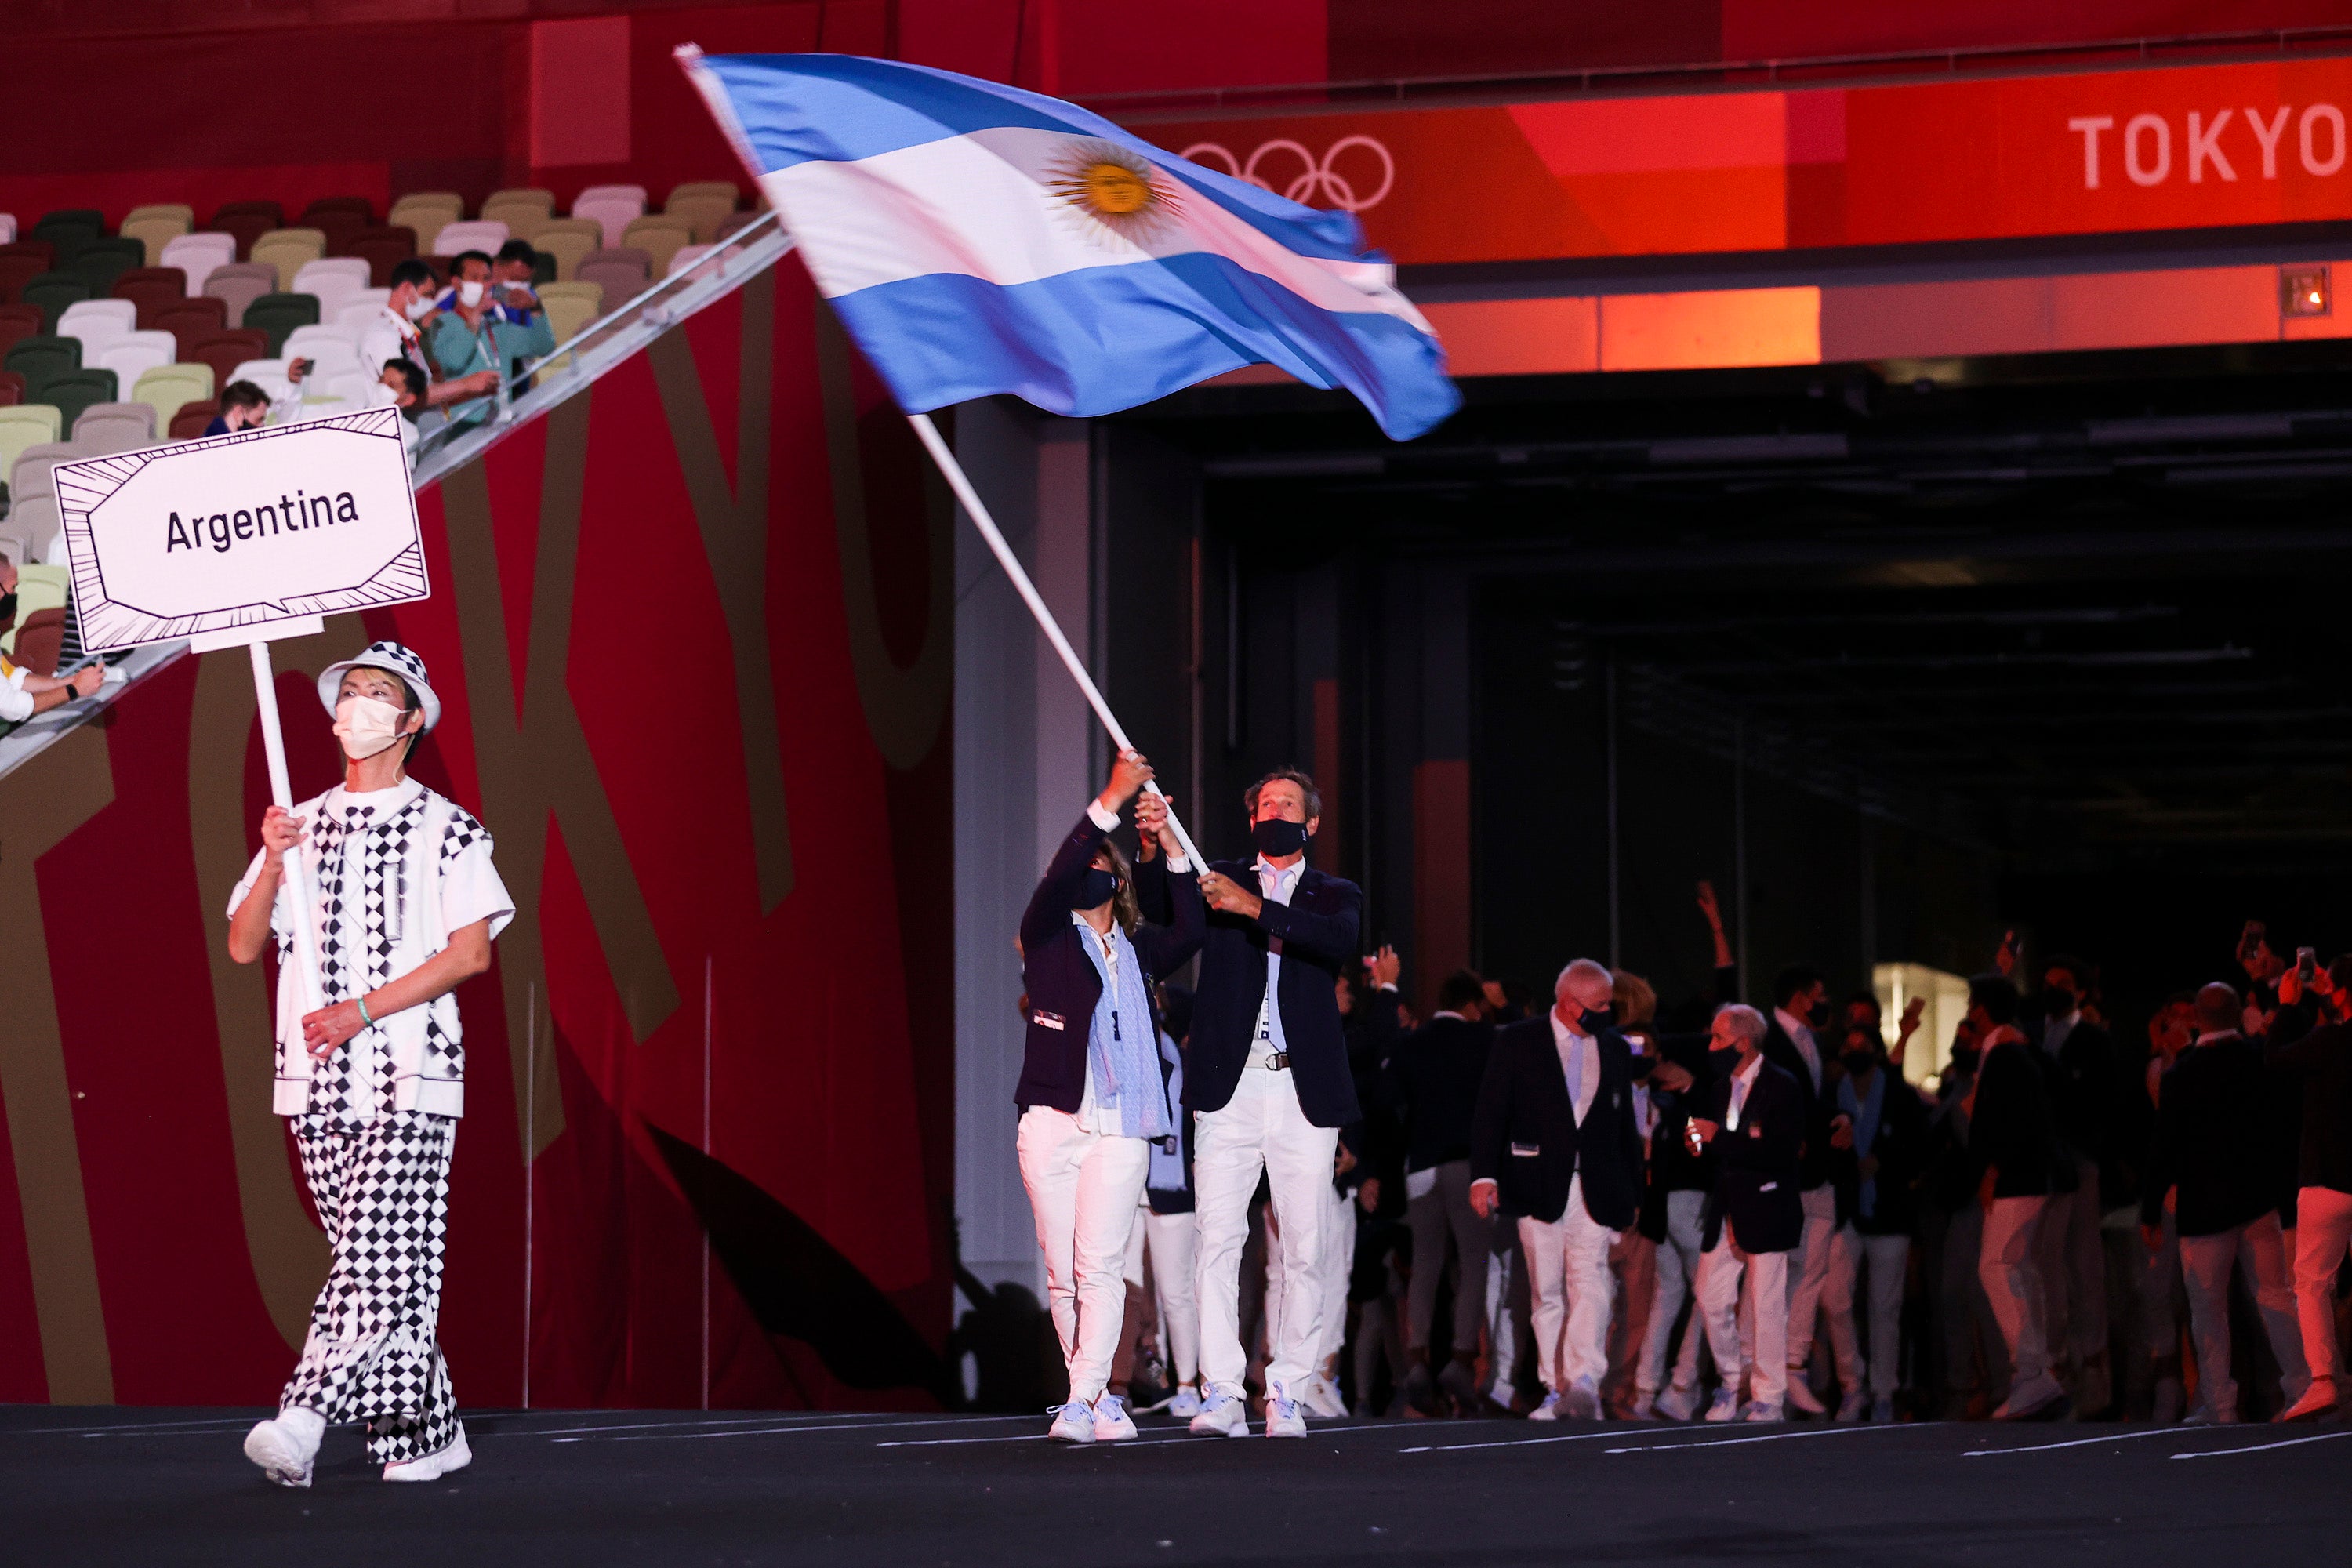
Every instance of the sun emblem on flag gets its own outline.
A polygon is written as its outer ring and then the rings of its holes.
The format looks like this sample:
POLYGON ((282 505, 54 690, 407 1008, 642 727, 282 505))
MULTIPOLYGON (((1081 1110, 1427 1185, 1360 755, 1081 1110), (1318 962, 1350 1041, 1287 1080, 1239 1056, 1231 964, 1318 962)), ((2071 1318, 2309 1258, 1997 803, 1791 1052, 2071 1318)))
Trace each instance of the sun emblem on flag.
POLYGON ((1045 187, 1064 204, 1065 209, 1093 232, 1142 244, 1178 214, 1181 204, 1174 184, 1137 153, 1109 142, 1086 142, 1073 144, 1061 154, 1050 171, 1045 187))

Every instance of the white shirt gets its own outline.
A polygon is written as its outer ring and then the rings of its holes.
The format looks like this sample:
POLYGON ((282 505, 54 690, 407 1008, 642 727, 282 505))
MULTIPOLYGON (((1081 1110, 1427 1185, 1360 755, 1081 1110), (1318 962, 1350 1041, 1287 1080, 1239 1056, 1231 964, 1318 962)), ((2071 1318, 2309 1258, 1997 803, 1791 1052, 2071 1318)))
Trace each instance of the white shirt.
POLYGON ((30 672, 26 667, 12 664, 0 655, 0 670, 5 670, 5 679, 0 679, 0 721, 20 723, 31 718, 35 710, 35 698, 23 689, 30 672))
POLYGON ((431 373, 416 327, 387 305, 360 332, 357 343, 362 373, 372 380, 380 379, 385 364, 394 359, 407 359, 430 377, 431 373))
POLYGON ((2054 1055, 2061 1049, 2064 1042, 2080 1022, 2080 1014, 2078 1009, 2062 1017, 2050 1018, 2045 1023, 2041 1044, 2045 1052, 2054 1055))
MULTIPOLYGON (((1272 938, 1269 942, 1265 992, 1253 1036, 1251 1061, 1254 1066, 1262 1065, 1275 1055, 1280 1028, 1277 992, 1283 943, 1279 938, 1272 938)), ((1303 854, 1288 868, 1275 868, 1261 855, 1255 865, 1263 900, 1287 906, 1307 865, 1303 854)))
MULTIPOLYGON (((1092 1049, 1086 1053, 1087 1067, 1083 1080, 1081 1104, 1076 1114, 1082 1127, 1101 1136, 1122 1136, 1122 1115, 1115 1096, 1107 1105, 1097 1091, 1092 1049)), ((1109 976, 1109 988, 1117 987, 1118 970, 1117 944, 1087 924, 1081 911, 1072 910, 1072 921, 1081 932, 1081 940, 1094 942, 1103 952, 1109 976)))
POLYGON ((1576 1122, 1580 1128, 1585 1122, 1597 1091, 1601 1072, 1596 1039, 1573 1030, 1561 1020, 1556 1009, 1548 1015, 1566 1081, 1574 1087, 1573 1108, 1576 1122))
POLYGON ((1726 1130, 1737 1131, 1745 1103, 1760 1071, 1763 1059, 1760 1051, 1750 1058, 1747 1065, 1733 1075, 1726 1130))
POLYGON ((1819 1094, 1822 1080, 1822 1065, 1821 1056, 1810 1025, 1777 1005, 1774 1010, 1775 1017, 1790 1038, 1809 1069, 1813 1091, 1819 1094))

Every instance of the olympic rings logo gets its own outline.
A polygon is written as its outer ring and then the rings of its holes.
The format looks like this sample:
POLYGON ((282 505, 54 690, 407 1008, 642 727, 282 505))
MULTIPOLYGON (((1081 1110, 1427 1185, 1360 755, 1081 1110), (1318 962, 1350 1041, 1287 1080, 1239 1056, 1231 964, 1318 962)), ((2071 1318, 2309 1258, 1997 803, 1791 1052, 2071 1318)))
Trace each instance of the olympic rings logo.
MULTIPOLYGON (((1258 146, 1244 163, 1221 144, 1202 141, 1185 148, 1180 155, 1303 205, 1332 206, 1353 213, 1377 205, 1392 188, 1395 175, 1393 158, 1382 143, 1370 136, 1357 134, 1341 138, 1328 148, 1319 161, 1300 142, 1287 139, 1272 140, 1258 146), (1338 168, 1342 153, 1360 148, 1378 161, 1380 174, 1378 186, 1360 195, 1352 181, 1338 168), (1287 175, 1286 183, 1277 186, 1272 180, 1287 175)), ((1360 159, 1354 165, 1358 174, 1368 173, 1360 159)))

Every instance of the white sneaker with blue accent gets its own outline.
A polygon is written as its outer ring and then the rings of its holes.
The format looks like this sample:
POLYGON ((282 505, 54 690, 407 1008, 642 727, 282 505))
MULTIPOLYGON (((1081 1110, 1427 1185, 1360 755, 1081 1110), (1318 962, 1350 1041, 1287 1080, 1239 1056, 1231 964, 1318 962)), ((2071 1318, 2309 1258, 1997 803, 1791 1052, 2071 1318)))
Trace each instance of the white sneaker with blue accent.
POLYGON ((1190 1421, 1189 1429, 1192 1434, 1234 1437, 1246 1436, 1248 1428, 1245 1403, 1239 1394, 1213 1384, 1204 1392, 1202 1410, 1190 1421))
POLYGON ((1124 1398, 1118 1394, 1105 1393, 1093 1405, 1093 1437, 1099 1441, 1118 1441, 1135 1438, 1138 1434, 1133 1419, 1127 1410, 1124 1398))
POLYGON ((1305 1418, 1299 1403, 1289 1396, 1289 1391, 1284 1384, 1275 1381, 1269 1384, 1265 1405, 1265 1436, 1269 1437, 1305 1437, 1307 1434, 1305 1418))
POLYGON ((1727 1385, 1717 1388, 1705 1416, 1706 1422, 1728 1422, 1739 1417, 1741 1405, 1736 1390, 1727 1385))
POLYGON ((1202 1395, 1196 1388, 1189 1384, 1178 1388, 1166 1403, 1164 1409, 1171 1417, 1188 1422, 1200 1414, 1202 1407, 1202 1395))
POLYGON ((1096 1439, 1094 1410, 1088 1404, 1074 1401, 1049 1409, 1055 1417, 1047 1435, 1049 1439, 1076 1444, 1088 1444, 1096 1439))
POLYGON ((1531 1421, 1555 1422, 1561 1418, 1562 1395, 1557 1391, 1548 1391, 1541 1404, 1528 1413, 1528 1419, 1531 1421))

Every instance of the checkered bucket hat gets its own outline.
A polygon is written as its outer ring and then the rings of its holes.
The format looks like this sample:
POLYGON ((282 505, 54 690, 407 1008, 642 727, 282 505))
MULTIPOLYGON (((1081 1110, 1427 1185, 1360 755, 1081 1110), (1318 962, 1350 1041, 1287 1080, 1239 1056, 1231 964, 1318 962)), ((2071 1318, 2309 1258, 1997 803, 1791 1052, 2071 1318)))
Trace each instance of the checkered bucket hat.
POLYGON ((423 706, 425 731, 433 731, 441 718, 442 704, 429 682, 425 663, 415 653, 397 642, 380 641, 371 644, 357 657, 328 666, 319 677, 318 690, 322 703, 331 716, 334 713, 340 685, 344 674, 354 668, 372 668, 385 670, 403 678, 423 706))

